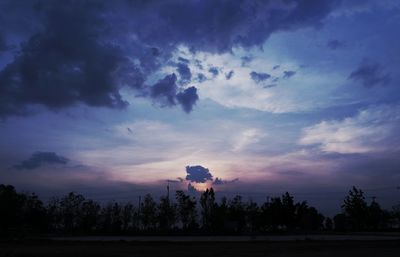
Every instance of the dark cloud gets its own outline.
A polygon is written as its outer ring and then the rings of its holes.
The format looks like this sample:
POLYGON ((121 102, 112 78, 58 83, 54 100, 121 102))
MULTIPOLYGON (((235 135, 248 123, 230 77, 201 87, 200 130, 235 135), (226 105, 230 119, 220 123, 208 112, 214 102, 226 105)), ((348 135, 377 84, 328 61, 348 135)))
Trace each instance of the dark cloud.
POLYGON ((266 73, 259 73, 254 71, 253 70, 250 74, 252 80, 253 80, 257 83, 258 83, 262 82, 270 78, 271 76, 270 74, 266 73))
POLYGON ((184 111, 188 113, 190 112, 198 99, 197 90, 195 87, 190 87, 186 89, 181 92, 178 92, 178 87, 176 83, 177 82, 177 78, 175 74, 170 74, 161 79, 155 84, 151 88, 150 94, 152 98, 157 99, 157 103, 161 104, 161 106, 175 106, 176 104, 180 104, 184 111))
MULTIPOLYGON (((119 74, 119 70, 130 68, 135 73, 135 67, 131 67, 118 46, 101 41, 101 36, 106 29, 96 7, 94 2, 74 1, 70 6, 60 3, 60 7, 52 6, 43 7, 44 30, 33 35, 28 41, 23 44, 18 55, 16 55, 14 61, 5 67, 0 73, 0 90, 1 94, 0 115, 19 114, 27 104, 41 104, 52 109, 57 109, 72 105, 80 101, 91 106, 105 106, 113 108, 121 108, 127 105, 120 95, 117 79, 123 74, 119 74)), ((140 74, 136 74, 131 77, 125 74, 131 82, 130 87, 140 87, 143 80, 140 74)))
POLYGON ((37 152, 33 154, 32 154, 30 158, 21 162, 21 163, 14 166, 16 169, 23 170, 23 169, 32 170, 40 167, 44 164, 65 164, 69 161, 66 157, 60 156, 53 152, 37 152))
POLYGON ((279 171, 279 175, 280 174, 284 176, 297 177, 306 175, 307 174, 301 171, 295 170, 282 170, 284 171, 279 171))
POLYGON ((286 79, 287 79, 295 75, 297 73, 294 71, 284 71, 283 78, 286 79))
POLYGON ((212 76, 217 76, 219 73, 219 71, 217 67, 210 67, 208 71, 214 75, 212 76))
POLYGON ((180 76, 180 83, 183 84, 187 84, 191 81, 192 75, 191 71, 186 62, 181 62, 177 64, 177 70, 180 76))
POLYGON ((7 45, 6 40, 3 34, 0 33, 0 53, 4 51, 8 50, 8 46, 7 45))
POLYGON ((357 82, 364 84, 362 85, 368 88, 379 85, 385 85, 390 82, 390 78, 389 74, 383 72, 381 66, 377 63, 365 62, 362 64, 355 70, 350 74, 348 78, 357 82))
POLYGON ((331 40, 327 42, 327 47, 333 50, 335 50, 346 47, 346 46, 345 42, 344 42, 337 40, 331 40))
POLYGON ((279 69, 280 67, 280 65, 275 65, 273 68, 273 70, 279 69))
POLYGON ((231 79, 234 74, 234 71, 233 70, 229 71, 229 72, 225 74, 226 79, 229 80, 231 79))
POLYGON ((202 73, 198 73, 197 78, 198 82, 201 83, 205 81, 206 80, 207 80, 206 76, 202 73))
POLYGON ((213 180, 213 185, 221 185, 233 183, 239 181, 239 179, 238 178, 231 180, 223 180, 220 178, 216 177, 214 181, 213 180))
POLYGON ((151 87, 150 95, 151 93, 152 98, 158 99, 160 103, 165 106, 172 106, 176 104, 177 85, 176 84, 177 78, 175 74, 170 74, 161 79, 155 84, 151 87))
POLYGON ((226 52, 237 46, 249 47, 262 44, 273 32, 281 30, 290 30, 306 26, 319 26, 322 20, 340 1, 306 0, 299 1, 291 0, 279 2, 245 0, 240 2, 234 1, 220 1, 206 0, 200 1, 130 1, 131 15, 137 19, 132 25, 132 30, 137 32, 137 37, 145 43, 164 45, 168 42, 178 42, 188 46, 194 51, 199 50, 215 52, 226 52))
POLYGON ((127 131, 131 134, 133 134, 133 130, 131 128, 127 127, 127 131))
MULTIPOLYGON (((129 104, 120 94, 121 87, 129 87, 139 92, 140 96, 151 97, 148 86, 143 82, 170 59, 178 46, 183 45, 188 47, 191 51, 228 52, 234 47, 244 47, 261 46, 273 32, 284 30, 292 30, 309 26, 319 26, 324 17, 337 5, 337 1, 325 0, 290 0, 279 2, 245 0, 241 1, 181 1, 177 0, 165 1, 75 1, 71 0, 61 1, 18 1, 4 0, 1 4, 0 16, 2 24, 8 24, 3 29, 3 38, 8 38, 8 34, 16 34, 23 41, 13 61, 0 71, 0 117, 26 113, 28 107, 33 104, 38 104, 53 110, 59 109, 81 103, 91 106, 102 106, 112 108, 123 108, 129 104)), ((155 100, 160 99, 157 94, 155 100)))
POLYGON ((178 61, 181 62, 188 64, 189 64, 189 60, 185 58, 181 57, 178 57, 178 61))
POLYGON ((197 67, 201 70, 203 70, 204 69, 202 64, 201 61, 196 59, 194 62, 197 67))
POLYGON ((276 84, 269 84, 264 86, 262 87, 267 89, 268 88, 276 87, 278 85, 276 84))
POLYGON ((186 170, 187 174, 186 179, 187 180, 192 182, 203 183, 209 180, 213 180, 213 176, 212 175, 207 168, 198 165, 196 166, 186 166, 186 170))
POLYGON ((241 65, 244 66, 245 66, 251 62, 254 58, 255 57, 249 56, 243 56, 242 58, 241 56, 241 61, 242 61, 241 65))
POLYGON ((191 112, 193 107, 199 98, 197 94, 197 88, 192 86, 177 94, 176 98, 179 103, 183 109, 186 113, 190 113, 191 112))

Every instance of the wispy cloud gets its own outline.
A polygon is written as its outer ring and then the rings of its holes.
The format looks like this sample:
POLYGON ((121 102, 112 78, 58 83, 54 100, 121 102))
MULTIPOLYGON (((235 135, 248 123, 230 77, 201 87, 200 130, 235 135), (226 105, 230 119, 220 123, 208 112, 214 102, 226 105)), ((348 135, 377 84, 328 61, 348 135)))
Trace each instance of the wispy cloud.
POLYGON ((334 120, 324 121, 304 129, 303 134, 298 143, 302 145, 314 145, 324 152, 332 152, 345 154, 374 152, 378 151, 391 150, 395 149, 395 142, 399 142, 400 122, 400 107, 397 105, 393 106, 385 105, 370 107, 359 112, 357 115, 340 120, 334 120))

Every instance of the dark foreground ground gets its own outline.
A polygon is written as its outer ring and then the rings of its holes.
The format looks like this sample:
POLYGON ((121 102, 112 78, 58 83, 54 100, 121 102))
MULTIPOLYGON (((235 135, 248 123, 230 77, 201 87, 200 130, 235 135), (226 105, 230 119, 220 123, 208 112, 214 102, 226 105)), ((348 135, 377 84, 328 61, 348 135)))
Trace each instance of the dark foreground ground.
POLYGON ((356 257, 361 256, 400 257, 400 241, 396 240, 364 241, 312 241, 308 240, 298 241, 282 241, 278 242, 274 241, 240 242, 142 242, 112 241, 67 241, 33 240, 22 242, 0 242, 0 256, 36 256, 40 257, 55 256, 70 256, 74 257, 87 256, 94 256, 98 257, 107 256, 117 257, 124 256, 167 256, 204 257, 223 256, 230 257, 241 256, 245 257, 266 256, 303 256, 311 257, 315 256, 356 257))

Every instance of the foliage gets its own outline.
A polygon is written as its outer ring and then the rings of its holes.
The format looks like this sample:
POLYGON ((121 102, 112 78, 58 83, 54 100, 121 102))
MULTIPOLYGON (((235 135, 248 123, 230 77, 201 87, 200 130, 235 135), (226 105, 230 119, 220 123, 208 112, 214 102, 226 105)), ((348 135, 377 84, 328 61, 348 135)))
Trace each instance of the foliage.
POLYGON ((280 197, 272 197, 260 205, 252 201, 244 202, 242 197, 238 195, 230 199, 224 197, 218 201, 212 188, 203 192, 197 202, 195 198, 182 191, 176 191, 175 200, 171 200, 167 197, 161 197, 158 202, 148 193, 137 207, 129 203, 110 202, 106 204, 101 204, 82 195, 72 192, 60 198, 52 198, 45 206, 37 195, 28 193, 18 193, 12 185, 0 185, 0 235, 7 236, 37 233, 88 234, 186 233, 238 234, 263 233, 282 231, 292 232, 297 231, 328 231, 334 229, 338 231, 353 231, 368 230, 373 231, 400 227, 400 206, 395 206, 391 212, 383 210, 374 199, 369 205, 365 200, 363 191, 353 187, 345 198, 342 207, 342 212, 334 216, 333 220, 325 217, 305 201, 301 202, 295 202, 294 197, 287 192, 280 197))

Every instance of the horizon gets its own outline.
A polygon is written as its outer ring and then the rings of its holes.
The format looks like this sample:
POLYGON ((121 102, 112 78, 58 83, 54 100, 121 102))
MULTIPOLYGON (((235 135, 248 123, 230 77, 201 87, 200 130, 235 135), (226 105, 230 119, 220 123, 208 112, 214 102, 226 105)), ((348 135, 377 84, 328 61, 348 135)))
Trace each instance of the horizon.
POLYGON ((214 188, 217 195, 232 197, 237 194, 257 202, 289 192, 299 201, 306 200, 327 216, 338 213, 344 198, 353 185, 363 190, 369 203, 374 196, 385 210, 399 204, 400 194, 400 65, 399 50, 400 0, 372 1, 227 1, 196 0, 188 1, 52 1, 40 0, 22 1, 0 0, 0 32, 0 184, 12 184, 18 192, 33 191, 44 199, 73 191, 94 199, 122 201, 149 193, 156 196, 164 195, 168 183, 172 192, 179 190, 200 193, 207 188, 214 188))

